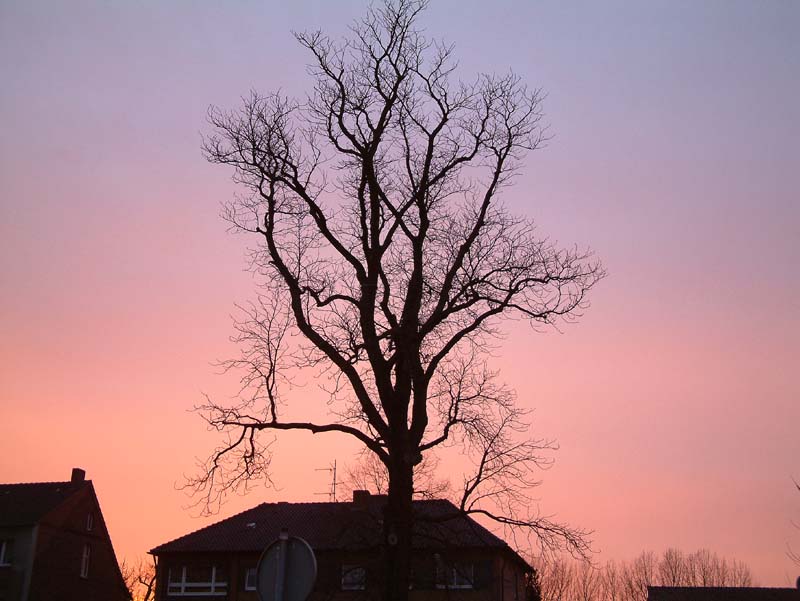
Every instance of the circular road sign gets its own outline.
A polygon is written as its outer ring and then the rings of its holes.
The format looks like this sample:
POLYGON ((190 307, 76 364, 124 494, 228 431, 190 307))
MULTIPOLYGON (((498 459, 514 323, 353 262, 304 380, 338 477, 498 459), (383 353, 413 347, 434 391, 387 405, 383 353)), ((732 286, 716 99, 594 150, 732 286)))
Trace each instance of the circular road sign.
POLYGON ((317 562, 313 551, 306 541, 298 537, 289 537, 287 533, 282 532, 280 538, 269 545, 262 554, 257 567, 257 592, 261 601, 305 601, 311 592, 317 575, 317 562))

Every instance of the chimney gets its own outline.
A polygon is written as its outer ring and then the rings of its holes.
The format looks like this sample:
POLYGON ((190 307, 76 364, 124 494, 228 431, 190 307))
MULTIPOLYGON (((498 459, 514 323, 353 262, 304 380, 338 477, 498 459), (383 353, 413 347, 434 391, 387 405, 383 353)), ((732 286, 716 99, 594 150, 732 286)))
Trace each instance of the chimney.
POLYGON ((366 507, 369 501, 371 495, 369 491, 365 490, 353 490, 353 502, 354 506, 359 507, 366 507))
POLYGON ((76 467, 72 469, 71 478, 70 483, 79 483, 85 481, 86 472, 82 469, 76 467))

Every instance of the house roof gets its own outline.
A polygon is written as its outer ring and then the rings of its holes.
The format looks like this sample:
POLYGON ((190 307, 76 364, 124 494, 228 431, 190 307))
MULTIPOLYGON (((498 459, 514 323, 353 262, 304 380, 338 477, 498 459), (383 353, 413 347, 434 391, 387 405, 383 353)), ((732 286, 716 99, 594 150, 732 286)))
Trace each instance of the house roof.
POLYGON ((748 587, 648 587, 648 601, 793 601, 800 601, 800 591, 796 588, 770 588, 748 587))
MULTIPOLYGON (((315 551, 350 549, 354 550, 378 547, 381 540, 381 518, 386 496, 368 496, 362 503, 338 502, 292 503, 263 503, 251 509, 161 545, 150 551, 154 554, 193 552, 262 552, 285 528, 291 536, 298 536, 306 540, 315 551)), ((414 500, 416 519, 413 548, 444 549, 451 546, 460 547, 510 549, 504 541, 470 518, 459 514, 457 508, 447 500, 414 500)))
POLYGON ((7 484, 0 484, 0 526, 6 527, 32 525, 37 523, 48 513, 81 488, 87 486, 91 486, 91 480, 83 480, 79 482, 50 482, 7 484))

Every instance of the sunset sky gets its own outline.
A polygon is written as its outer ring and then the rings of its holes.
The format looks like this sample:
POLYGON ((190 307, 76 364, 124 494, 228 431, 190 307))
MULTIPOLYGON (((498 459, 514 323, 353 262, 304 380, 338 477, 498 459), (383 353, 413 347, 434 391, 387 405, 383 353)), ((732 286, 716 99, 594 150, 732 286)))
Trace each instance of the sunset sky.
MULTIPOLYGON (((610 275, 592 292, 592 305, 578 323, 540 334, 515 326, 494 363, 536 416, 533 434, 559 440, 556 463, 533 493, 545 513, 592 530, 598 560, 631 558, 644 550, 707 548, 750 565, 760 585, 793 585, 800 569, 785 556, 788 547, 800 549, 800 439, 800 1, 539 2, 433 0, 422 21, 429 34, 455 43, 462 77, 510 69, 548 94, 544 106, 554 139, 527 159, 524 173, 504 197, 514 211, 535 217, 540 231, 564 245, 590 246, 603 261, 610 275)), ((302 95, 310 86, 305 56, 290 31, 321 28, 338 36, 368 5, 359 1, 116 2, 5 0, 0 9, 0 482, 66 480, 73 466, 83 467, 94 481, 119 559, 134 559, 161 543, 262 501, 322 499, 330 478, 316 468, 352 462, 354 446, 338 438, 287 434, 274 445, 274 488, 256 488, 243 498, 233 498, 215 518, 199 518, 179 485, 217 440, 190 409, 208 394, 223 400, 236 391, 211 363, 233 356, 231 317, 235 303, 252 298, 255 281, 245 269, 246 238, 229 234, 219 216, 220 204, 236 192, 227 170, 206 163, 199 150, 209 104, 232 108, 252 89, 302 95)))

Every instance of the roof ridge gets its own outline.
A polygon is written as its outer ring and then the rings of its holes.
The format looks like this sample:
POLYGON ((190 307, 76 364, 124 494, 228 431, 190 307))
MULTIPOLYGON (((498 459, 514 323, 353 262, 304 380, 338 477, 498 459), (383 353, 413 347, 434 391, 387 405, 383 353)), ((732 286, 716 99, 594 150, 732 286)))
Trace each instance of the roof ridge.
POLYGON ((38 523, 43 517, 77 495, 82 495, 88 492, 94 494, 94 487, 91 480, 84 480, 79 482, 67 481, 12 483, 0 484, 0 523, 4 526, 12 526, 32 524, 38 523))
MULTIPOLYGON (((334 506, 353 505, 353 501, 263 501, 257 505, 191 531, 185 534, 164 542, 150 549, 149 553, 187 537, 192 536, 206 529, 219 526, 235 518, 254 511, 263 506, 294 506, 303 505, 326 506, 334 506)), ((449 499, 415 499, 412 503, 445 503, 457 509, 457 508, 449 499)), ((379 495, 377 493, 369 498, 379 500, 385 499, 386 495, 379 495)), ((490 534, 495 535, 487 530, 490 534)))
POLYGON ((47 481, 25 482, 0 483, 0 487, 11 486, 23 486, 46 485, 79 485, 92 482, 91 478, 77 482, 69 481, 47 481))
POLYGON ((149 550, 148 553, 152 554, 156 550, 160 548, 171 544, 187 537, 192 536, 204 530, 224 523, 235 518, 250 512, 252 512, 262 506, 271 504, 272 503, 263 502, 251 508, 239 512, 230 516, 201 527, 156 546, 149 550))
MULTIPOLYGON (((374 545, 380 537, 381 509, 387 499, 373 496, 370 503, 319 501, 264 501, 252 507, 207 524, 153 547, 148 553, 157 555, 191 549, 251 551, 256 548, 263 550, 263 545, 270 539, 278 536, 280 528, 286 528, 309 541, 312 547, 324 549, 341 544, 360 547, 374 545), (354 521, 368 529, 358 531, 343 527, 354 521), (367 513, 376 521, 368 526, 361 516, 363 511, 367 513)), ((449 540, 458 540, 460 545, 511 549, 507 542, 468 515, 459 512, 457 506, 447 499, 426 499, 413 501, 420 516, 414 536, 421 548, 438 545, 449 540), (423 516, 433 517, 438 516, 447 517, 443 521, 427 520, 423 516)))

